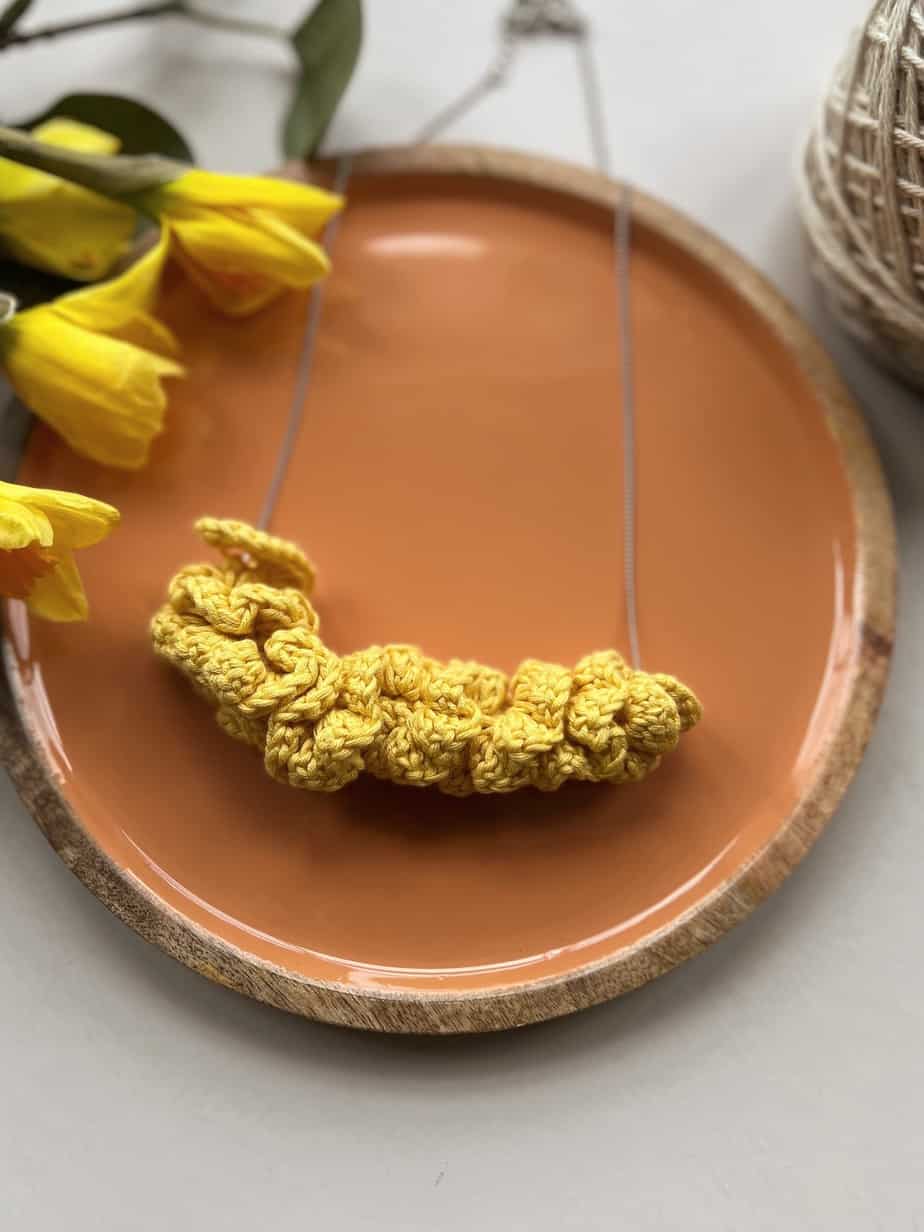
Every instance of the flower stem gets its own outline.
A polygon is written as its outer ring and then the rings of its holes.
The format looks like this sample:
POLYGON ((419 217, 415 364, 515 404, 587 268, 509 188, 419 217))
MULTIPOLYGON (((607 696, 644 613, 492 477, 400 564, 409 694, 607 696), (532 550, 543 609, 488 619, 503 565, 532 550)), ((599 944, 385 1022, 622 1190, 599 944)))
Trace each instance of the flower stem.
POLYGON ((0 40, 0 50, 41 40, 127 22, 170 15, 177 16, 216 28, 280 40, 288 40, 289 34, 281 28, 268 23, 237 18, 199 8, 188 0, 160 0, 160 2, 144 4, 59 24, 44 26, 28 32, 13 32, 0 40))
POLYGON ((274 24, 227 16, 221 13, 202 9, 188 1, 179 5, 181 15, 198 23, 229 31, 260 36, 286 42, 290 41, 290 33, 274 24))
POLYGON ((125 200, 175 179, 187 169, 184 165, 156 155, 130 155, 100 156, 40 142, 20 130, 0 126, 0 156, 62 178, 108 197, 125 200))
POLYGON ((140 19, 150 18, 180 12, 184 6, 181 0, 166 0, 162 2, 139 5, 125 9, 63 23, 41 27, 26 33, 13 32, 0 41, 0 48, 23 44, 67 34, 80 32, 109 25, 140 19))

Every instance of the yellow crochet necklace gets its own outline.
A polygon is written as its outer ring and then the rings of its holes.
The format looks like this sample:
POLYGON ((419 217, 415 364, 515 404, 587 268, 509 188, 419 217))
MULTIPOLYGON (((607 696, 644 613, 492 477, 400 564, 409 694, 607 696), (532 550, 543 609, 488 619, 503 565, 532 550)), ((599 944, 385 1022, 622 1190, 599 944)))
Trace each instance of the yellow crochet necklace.
POLYGON ((228 734, 260 749, 269 775, 298 788, 337 791, 365 771, 398 784, 437 787, 450 794, 508 792, 525 785, 553 791, 569 780, 623 782, 643 779, 702 715, 695 695, 672 677, 632 669, 615 650, 589 654, 572 669, 526 659, 512 677, 474 662, 436 662, 412 646, 388 645, 337 656, 320 638, 318 617, 308 598, 314 578, 312 568, 296 546, 239 522, 202 519, 196 525, 204 540, 222 551, 224 563, 186 566, 171 582, 168 601, 154 617, 152 632, 155 650, 185 673, 214 708, 220 725, 228 734))
MULTIPOLYGON (((269 775, 296 788, 336 791, 366 772, 399 785, 434 786, 452 795, 507 792, 526 786, 553 791, 569 780, 618 783, 642 780, 699 720, 703 710, 693 692, 671 676, 645 673, 639 666, 635 581, 635 451, 628 265, 631 211, 629 190, 624 187, 614 219, 622 381, 625 515, 625 588, 632 664, 614 650, 589 654, 572 669, 535 660, 524 660, 512 677, 474 662, 431 660, 413 646, 385 645, 339 656, 320 640, 318 616, 309 600, 315 572, 297 546, 241 522, 204 518, 196 524, 201 537, 223 555, 221 564, 187 565, 170 582, 168 600, 151 623, 154 650, 182 671, 214 709, 221 728, 261 751, 269 775)), ((506 77, 518 39, 549 30, 576 37, 590 129, 599 170, 608 172, 603 120, 584 23, 563 0, 517 0, 506 20, 500 54, 483 79, 423 131, 427 140, 506 77)), ((287 430, 261 518, 264 527, 271 518, 302 416, 323 295, 318 287, 312 294, 298 380, 287 430)), ((338 164, 338 191, 347 185, 349 157, 338 164)), ((332 223, 325 238, 330 249, 337 225, 332 223)))

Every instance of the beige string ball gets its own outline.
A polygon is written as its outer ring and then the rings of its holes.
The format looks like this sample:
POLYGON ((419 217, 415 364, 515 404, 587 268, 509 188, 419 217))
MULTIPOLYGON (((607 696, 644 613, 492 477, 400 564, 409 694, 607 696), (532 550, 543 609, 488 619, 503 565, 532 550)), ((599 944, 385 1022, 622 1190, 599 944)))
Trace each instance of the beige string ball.
POLYGON ((880 361, 916 385, 924 387, 924 63, 924 12, 917 0, 878 0, 861 30, 857 33, 820 109, 800 164, 800 206, 809 242, 812 269, 836 318, 880 361))

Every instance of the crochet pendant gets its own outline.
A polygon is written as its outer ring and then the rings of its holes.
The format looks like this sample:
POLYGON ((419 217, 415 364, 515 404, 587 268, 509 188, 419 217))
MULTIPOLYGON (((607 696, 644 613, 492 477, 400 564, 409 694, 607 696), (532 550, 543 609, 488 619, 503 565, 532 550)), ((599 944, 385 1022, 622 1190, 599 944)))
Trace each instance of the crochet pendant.
POLYGON ((170 583, 168 600, 152 621, 154 650, 181 670, 214 709, 219 724, 229 735, 259 749, 270 776, 293 787, 326 792, 339 790, 365 772, 403 786, 434 786, 447 794, 502 793, 529 786, 552 792, 568 781, 624 783, 643 780, 701 717, 701 706, 694 694, 673 677, 634 670, 614 650, 588 654, 573 669, 526 659, 512 676, 474 662, 437 662, 408 645, 375 646, 340 656, 322 643, 317 615, 309 599, 315 572, 296 546, 239 522, 201 519, 196 527, 205 541, 222 552, 222 563, 186 566, 170 583))

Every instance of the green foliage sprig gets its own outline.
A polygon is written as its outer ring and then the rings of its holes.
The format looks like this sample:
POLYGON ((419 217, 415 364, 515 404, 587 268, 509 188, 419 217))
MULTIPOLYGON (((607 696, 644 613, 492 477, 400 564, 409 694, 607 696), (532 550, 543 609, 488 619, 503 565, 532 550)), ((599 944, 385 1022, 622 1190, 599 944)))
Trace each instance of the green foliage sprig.
MULTIPOLYGON (((177 18, 238 33, 273 39, 289 46, 297 69, 292 100, 282 127, 282 148, 285 156, 310 158, 316 154, 355 69, 361 47, 363 22, 361 0, 319 0, 292 31, 263 22, 226 15, 185 0, 171 0, 131 6, 98 15, 22 30, 22 20, 39 6, 32 0, 14 0, 0 10, 0 52, 25 47, 36 42, 61 37, 116 24, 167 17, 177 18)), ((147 105, 125 96, 105 93, 71 93, 57 100, 36 116, 15 122, 16 127, 30 128, 55 116, 64 116, 98 126, 120 138, 125 154, 156 153, 185 161, 193 161, 190 145, 175 124, 147 105)))

